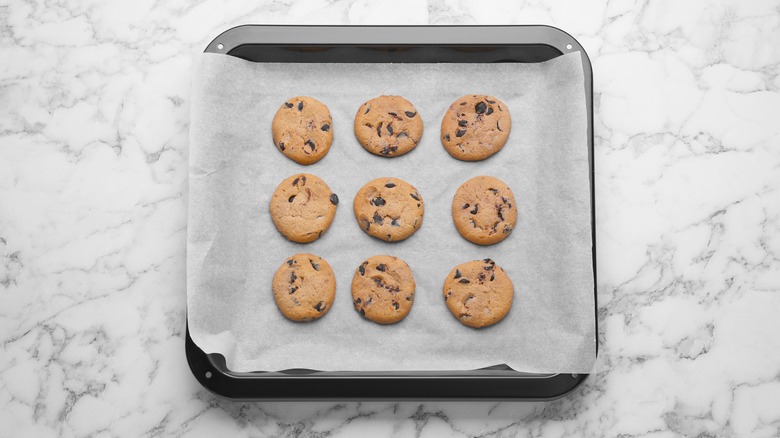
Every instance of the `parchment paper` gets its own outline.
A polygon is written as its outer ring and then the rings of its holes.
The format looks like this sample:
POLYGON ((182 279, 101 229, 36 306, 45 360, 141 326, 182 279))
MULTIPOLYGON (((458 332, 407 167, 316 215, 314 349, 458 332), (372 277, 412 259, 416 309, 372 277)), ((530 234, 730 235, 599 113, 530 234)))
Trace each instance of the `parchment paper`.
POLYGON ((297 368, 338 371, 466 370, 506 363, 517 371, 589 373, 595 358, 594 307, 584 79, 579 53, 572 53, 541 64, 319 64, 253 63, 220 54, 203 54, 197 62, 191 105, 188 248, 188 325, 193 341, 205 351, 223 354, 231 371, 274 371, 297 368), (439 143, 441 117, 456 98, 472 93, 493 95, 507 103, 513 120, 510 138, 501 152, 482 162, 461 162, 450 157, 439 143), (505 269, 515 285, 514 305, 506 318, 497 325, 478 330, 462 326, 447 310, 441 291, 445 277, 456 264, 490 257, 505 269), (296 172, 310 172, 322 178, 341 199, 331 230, 310 245, 288 242, 274 228, 268 210, 270 197, 278 182, 296 172), (456 232, 449 208, 458 185, 477 175, 492 175, 506 182, 514 192, 519 208, 518 225, 509 238, 497 245, 482 247, 467 242, 456 232), (353 196, 364 183, 382 176, 400 177, 418 188, 425 202, 424 224, 416 234, 401 243, 386 243, 370 237, 359 228, 352 211, 353 196), (415 303, 408 317, 396 325, 382 326, 363 319, 352 307, 350 286, 353 273, 362 260, 377 254, 397 255, 411 266, 417 285, 415 303), (303 251, 326 258, 337 275, 336 301, 327 316, 309 324, 287 321, 276 308, 271 291, 271 277, 288 256, 303 251), (409 154, 389 160, 364 151, 352 133, 356 109, 365 101, 380 94, 402 95, 415 105, 426 127, 421 143, 409 154), (298 165, 278 152, 272 143, 271 120, 284 100, 297 95, 313 96, 329 106, 333 118, 334 142, 326 158, 311 166, 298 165))

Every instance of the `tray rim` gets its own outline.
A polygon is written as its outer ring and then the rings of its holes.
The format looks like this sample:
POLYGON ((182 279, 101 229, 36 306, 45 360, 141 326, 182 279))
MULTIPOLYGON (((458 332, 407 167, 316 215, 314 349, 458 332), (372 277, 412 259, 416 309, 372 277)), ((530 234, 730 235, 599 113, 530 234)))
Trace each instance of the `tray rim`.
MULTIPOLYGON (((552 400, 570 393, 584 382, 590 374, 537 374, 503 370, 491 370, 380 372, 336 372, 305 370, 237 372, 228 370, 224 356, 217 353, 206 354, 191 339, 186 316, 185 351, 190 370, 201 385, 217 396, 238 401, 275 400, 415 400, 552 400), (457 386, 477 382, 489 386, 487 393, 480 389, 473 393, 446 390, 457 386), (345 391, 357 380, 371 384, 374 391, 345 391), (395 389, 375 395, 382 384, 391 381, 395 389)), ((230 56, 230 52, 245 45, 366 46, 547 46, 555 48, 560 54, 579 52, 582 57, 587 105, 587 126, 591 211, 592 257, 594 284, 595 346, 598 357, 598 287, 597 282, 593 137, 592 66, 585 50, 572 36, 558 28, 547 25, 462 26, 458 25, 430 26, 410 26, 276 25, 246 24, 233 27, 221 33, 208 44, 204 52, 221 53, 230 56), (367 29, 375 32, 379 29, 395 31, 402 29, 407 32, 394 32, 397 43, 370 32, 376 39, 365 38, 367 29), (311 43, 309 32, 324 32, 328 38, 319 38, 316 43, 311 43), (453 41, 452 36, 456 34, 470 39, 453 41), (351 40, 356 36, 362 37, 360 44, 351 40), (475 36, 489 36, 473 43, 475 36), (510 36, 514 41, 505 41, 510 36)))

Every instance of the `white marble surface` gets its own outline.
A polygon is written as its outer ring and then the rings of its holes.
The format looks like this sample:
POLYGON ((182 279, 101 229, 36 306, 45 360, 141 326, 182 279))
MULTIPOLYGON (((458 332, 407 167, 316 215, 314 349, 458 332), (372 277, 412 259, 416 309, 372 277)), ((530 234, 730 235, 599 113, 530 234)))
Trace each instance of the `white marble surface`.
POLYGON ((780 6, 777 1, 729 1, 487 2, 448 0, 376 2, 323 0, 232 3, 210 0, 195 5, 153 1, 55 2, 2 0, 0 4, 0 428, 0 436, 403 436, 776 436, 780 435, 780 28, 780 6), (548 403, 234 403, 212 397, 192 378, 183 354, 186 160, 190 63, 193 55, 222 30, 241 23, 551 24, 569 31, 588 49, 595 70, 596 160, 600 354, 594 375, 572 396, 548 403))

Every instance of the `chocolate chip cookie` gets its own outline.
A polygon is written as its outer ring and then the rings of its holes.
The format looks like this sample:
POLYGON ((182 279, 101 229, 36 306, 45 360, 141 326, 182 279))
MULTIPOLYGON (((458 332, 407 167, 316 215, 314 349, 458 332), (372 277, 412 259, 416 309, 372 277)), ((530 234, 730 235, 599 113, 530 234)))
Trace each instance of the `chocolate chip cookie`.
POLYGON ((370 320, 382 324, 390 324, 398 322, 407 316, 414 302, 415 282, 410 267, 402 260, 396 257, 384 255, 372 256, 360 264, 354 275, 352 283, 352 294, 354 307, 361 315, 370 320))
POLYGON ((365 149, 373 154, 386 157, 393 157, 402 155, 407 153, 416 147, 423 133, 423 123, 420 116, 412 104, 401 96, 387 96, 383 95, 370 100, 361 105, 357 112, 354 123, 354 131, 358 140, 365 149))
POLYGON ((387 177, 373 180, 361 188, 355 196, 353 204, 354 213, 359 225, 367 234, 386 241, 400 241, 409 237, 421 227, 424 213, 424 205, 422 197, 414 187, 401 179, 387 177))
POLYGON ((473 243, 481 245, 489 245, 497 243, 507 238, 516 225, 517 217, 517 207, 513 193, 506 184, 496 178, 489 176, 477 176, 467 181, 459 187, 454 197, 452 205, 452 216, 456 227, 461 236, 473 243))
POLYGON ((315 175, 304 173, 290 176, 277 186, 271 198, 270 205, 270 211, 273 222, 279 232, 288 239, 294 242, 303 243, 311 242, 319 238, 329 227, 333 220, 339 199, 336 194, 332 192, 326 183, 315 175))
POLYGON ((505 104, 493 96, 479 95, 466 95, 456 100, 449 108, 442 121, 441 130, 441 140, 444 147, 450 155, 457 159, 465 161, 477 161, 486 159, 499 151, 505 144, 509 135, 511 127, 511 119, 509 110, 505 104))
POLYGON ((490 259, 485 259, 468 262, 457 266, 448 275, 443 286, 443 296, 450 311, 462 324, 470 327, 479 328, 492 325, 503 319, 507 314, 512 306, 514 290, 513 284, 503 269, 490 259))
POLYGON ((299 164, 310 165, 322 159, 329 151, 333 138, 332 119, 328 108, 321 102, 313 98, 299 95, 288 100, 279 108, 272 122, 272 133, 275 146, 286 156, 299 164))
POLYGON ((325 259, 315 255, 304 253, 298 253, 287 259, 276 272, 272 281, 272 289, 276 304, 283 315, 292 321, 310 321, 324 316, 330 309, 334 300, 336 289, 336 282, 334 272, 325 259))

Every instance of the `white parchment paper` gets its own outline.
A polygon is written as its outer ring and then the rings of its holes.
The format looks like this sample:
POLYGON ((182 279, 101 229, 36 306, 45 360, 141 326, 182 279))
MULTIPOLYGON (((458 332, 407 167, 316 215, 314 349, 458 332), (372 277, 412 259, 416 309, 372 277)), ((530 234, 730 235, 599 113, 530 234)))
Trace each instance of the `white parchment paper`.
POLYGON ((464 370, 503 364, 524 372, 590 372, 595 358, 594 306, 586 116, 583 72, 579 52, 537 64, 321 64, 253 63, 220 54, 203 54, 197 62, 191 105, 188 243, 188 325, 193 341, 207 353, 223 353, 231 371, 275 371, 293 368, 366 371, 421 370, 464 370), (462 94, 492 94, 507 103, 513 119, 509 140, 501 152, 482 162, 461 162, 450 157, 439 142, 440 122, 449 105, 462 94), (478 330, 462 326, 448 311, 440 293, 445 277, 456 264, 490 257, 505 269, 515 285, 515 300, 509 315, 497 325, 478 330), (274 228, 268 210, 271 194, 279 182, 295 172, 310 172, 324 179, 341 200, 331 229, 313 244, 298 244, 287 241, 274 228), (519 208, 518 224, 511 236, 495 246, 479 247, 458 236, 449 211, 458 185, 477 175, 492 175, 506 182, 514 192, 519 208), (384 243, 361 232, 352 212, 352 199, 359 188, 371 179, 385 176, 401 177, 417 188, 426 202, 422 228, 408 240, 396 243, 384 243), (378 253, 399 256, 411 266, 417 285, 415 303, 408 317, 397 325, 381 326, 363 319, 352 307, 350 286, 354 271, 363 260, 378 253), (326 258, 336 272, 337 292, 334 305, 325 317, 309 324, 287 321, 276 308, 271 291, 271 277, 288 256, 301 252, 312 253, 326 258), (426 127, 421 143, 409 154, 389 160, 364 151, 352 133, 355 111, 365 100, 383 94, 402 95, 415 105, 426 127), (272 143, 271 120, 283 101, 297 95, 313 96, 329 106, 333 118, 334 142, 328 156, 312 166, 300 166, 279 153, 272 143))

